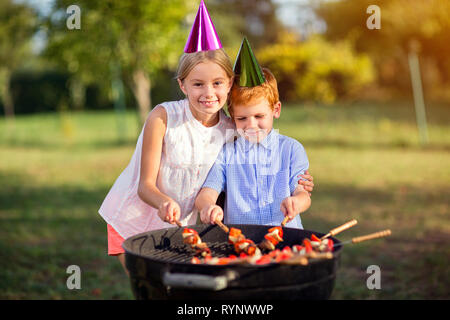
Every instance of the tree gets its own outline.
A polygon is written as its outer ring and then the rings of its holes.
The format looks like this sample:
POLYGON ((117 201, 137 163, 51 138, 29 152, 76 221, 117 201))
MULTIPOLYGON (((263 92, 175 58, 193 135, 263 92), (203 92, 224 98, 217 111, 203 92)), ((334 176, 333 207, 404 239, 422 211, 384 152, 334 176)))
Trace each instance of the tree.
POLYGON ((37 28, 37 15, 31 8, 23 4, 18 4, 11 0, 2 0, 0 3, 0 98, 3 104, 6 118, 14 118, 14 104, 10 90, 10 82, 12 73, 26 61, 26 57, 30 55, 30 41, 37 28))
POLYGON ((374 77, 373 67, 370 59, 365 54, 355 54, 352 46, 349 41, 330 42, 325 40, 319 35, 310 36, 306 41, 299 42, 296 34, 287 33, 280 35, 280 41, 256 51, 258 62, 272 71, 277 79, 279 91, 283 101, 293 101, 306 100, 332 104, 336 99, 350 96, 372 82, 374 77))
POLYGON ((424 72, 424 76, 431 76, 438 73, 438 79, 430 80, 429 87, 433 87, 435 81, 450 82, 450 63, 447 57, 450 50, 450 2, 443 0, 352 0, 329 1, 321 0, 315 9, 317 15, 327 23, 326 38, 332 40, 351 39, 355 45, 356 51, 368 53, 378 66, 379 83, 388 86, 393 86, 403 90, 409 90, 410 86, 409 77, 398 77, 400 73, 408 74, 407 55, 413 42, 418 43, 421 50, 421 56, 424 61, 424 69, 431 72, 424 72), (369 30, 366 26, 366 21, 369 16, 366 12, 367 7, 374 4, 381 8, 381 30, 369 30))
POLYGON ((100 1, 78 0, 77 4, 81 10, 81 30, 67 30, 65 9, 73 2, 68 0, 56 0, 52 15, 46 20, 49 28, 49 43, 46 55, 57 61, 60 66, 64 67, 77 79, 84 82, 110 83, 111 75, 111 64, 119 66, 122 71, 122 77, 133 93, 138 106, 141 122, 145 120, 151 107, 150 91, 152 86, 152 78, 161 70, 165 68, 174 68, 182 51, 189 32, 190 25, 184 20, 188 12, 195 12, 199 2, 193 0, 144 0, 124 1, 104 0, 100 1))
POLYGON ((244 35, 248 38, 253 48, 257 49, 269 44, 274 43, 285 29, 283 25, 276 15, 277 5, 271 0, 211 0, 206 3, 214 21, 221 30, 219 34, 224 45, 238 49, 244 35))

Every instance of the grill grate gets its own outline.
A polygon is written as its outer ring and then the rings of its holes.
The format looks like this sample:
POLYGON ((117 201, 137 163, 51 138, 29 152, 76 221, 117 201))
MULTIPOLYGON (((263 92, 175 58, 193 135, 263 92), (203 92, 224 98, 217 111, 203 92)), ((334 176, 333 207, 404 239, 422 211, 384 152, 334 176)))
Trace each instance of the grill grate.
MULTIPOLYGON (((189 245, 183 244, 178 245, 171 245, 167 247, 154 249, 141 254, 144 256, 153 259, 166 262, 183 263, 190 263, 192 258, 195 256, 193 248, 192 250, 189 245)), ((222 242, 207 243, 212 253, 212 256, 217 257, 225 257, 231 254, 235 254, 234 248, 231 244, 222 242)))

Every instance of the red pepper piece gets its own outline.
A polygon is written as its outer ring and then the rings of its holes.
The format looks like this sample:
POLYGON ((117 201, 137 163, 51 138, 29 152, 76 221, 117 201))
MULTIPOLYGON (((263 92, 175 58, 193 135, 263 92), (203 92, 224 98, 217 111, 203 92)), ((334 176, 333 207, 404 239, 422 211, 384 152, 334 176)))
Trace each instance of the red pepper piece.
POLYGON ((217 264, 218 265, 225 265, 229 263, 230 261, 230 259, 226 257, 221 257, 223 258, 219 258, 217 264))
POLYGON ((198 258, 197 257, 193 257, 191 261, 192 264, 200 264, 201 262, 202 261, 198 258))
POLYGON ((198 234, 199 233, 195 230, 190 228, 184 228, 183 230, 183 234, 186 233, 198 234))
POLYGON ((275 238, 268 234, 267 234, 263 237, 266 239, 272 243, 272 244, 276 246, 279 242, 279 241, 275 239, 275 238))
POLYGON ((262 264, 267 264, 272 262, 272 258, 268 255, 264 255, 254 263, 261 265, 262 264))
POLYGON ((289 246, 285 246, 282 250, 282 253, 290 255, 292 255, 292 250, 289 246))
POLYGON ((247 248, 247 254, 251 256, 253 256, 254 255, 256 251, 256 247, 251 245, 250 244, 247 248))
POLYGON ((288 259, 292 257, 292 255, 288 254, 282 252, 282 253, 278 255, 275 259, 276 262, 280 262, 280 261, 288 259))
POLYGON ((270 234, 276 230, 278 231, 279 240, 276 241, 283 241, 283 231, 282 227, 273 227, 268 230, 270 234))
POLYGON ((231 227, 229 233, 229 243, 233 244, 240 241, 241 240, 245 239, 245 237, 246 236, 242 235, 242 231, 239 229, 231 227), (233 242, 230 238, 231 237, 236 239, 233 242))
POLYGON ((334 243, 332 239, 328 239, 328 244, 327 242, 328 250, 332 252, 334 249, 334 243))
POLYGON ((303 246, 305 247, 306 253, 308 253, 312 252, 312 247, 309 240, 305 238, 303 241, 303 246))
POLYGON ((276 249, 268 253, 269 256, 273 258, 274 258, 279 254, 282 252, 278 249, 276 249))
POLYGON ((320 243, 321 241, 320 240, 316 235, 312 234, 311 237, 311 241, 316 241, 320 243))

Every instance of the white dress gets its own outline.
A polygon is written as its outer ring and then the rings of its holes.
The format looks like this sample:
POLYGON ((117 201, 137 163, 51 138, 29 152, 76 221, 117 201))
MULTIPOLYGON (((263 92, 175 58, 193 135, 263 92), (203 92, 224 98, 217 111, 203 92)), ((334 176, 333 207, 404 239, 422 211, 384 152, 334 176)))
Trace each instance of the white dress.
MULTIPOLYGON (((191 113, 188 99, 178 101, 166 102, 159 105, 166 109, 167 117, 167 127, 163 143, 160 167, 156 184, 160 191, 173 199, 180 205, 181 213, 180 222, 184 225, 196 224, 197 215, 193 213, 195 198, 205 180, 207 175, 223 145, 233 137, 235 128, 230 118, 221 110, 219 123, 212 127, 204 127, 191 113)), ((143 202, 137 194, 140 176, 141 158, 143 135, 144 129, 142 129, 133 155, 129 164, 117 179, 106 197, 99 210, 100 215, 125 239, 139 233, 152 230, 173 227, 173 225, 162 221, 157 214, 158 210, 143 202)))

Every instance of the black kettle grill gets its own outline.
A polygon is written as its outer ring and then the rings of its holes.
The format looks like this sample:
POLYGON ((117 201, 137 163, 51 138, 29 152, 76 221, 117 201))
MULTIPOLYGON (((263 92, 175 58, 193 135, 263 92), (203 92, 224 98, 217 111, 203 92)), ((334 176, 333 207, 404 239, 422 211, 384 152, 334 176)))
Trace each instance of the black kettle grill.
MULTIPOLYGON (((229 265, 192 264, 191 260, 194 255, 193 249, 183 243, 182 233, 183 229, 174 227, 139 234, 129 238, 122 244, 125 251, 126 265, 129 271, 132 290, 136 299, 177 300, 273 300, 328 299, 332 293, 339 261, 341 246, 336 246, 332 259, 313 260, 307 265, 290 265, 274 263, 263 265, 245 265, 241 264, 229 265)), ((198 232, 203 242, 207 243, 211 250, 213 257, 224 257, 235 253, 232 245, 228 243, 227 234, 216 225, 193 225, 188 227, 198 232)), ((304 238, 310 238, 313 233, 320 238, 324 234, 312 231, 289 228, 283 228, 284 240, 276 248, 301 244, 304 238)), ((243 234, 256 243, 260 242, 271 226, 255 225, 228 225, 242 230, 243 234)), ((341 242, 334 238, 331 238, 335 244, 341 242)))

